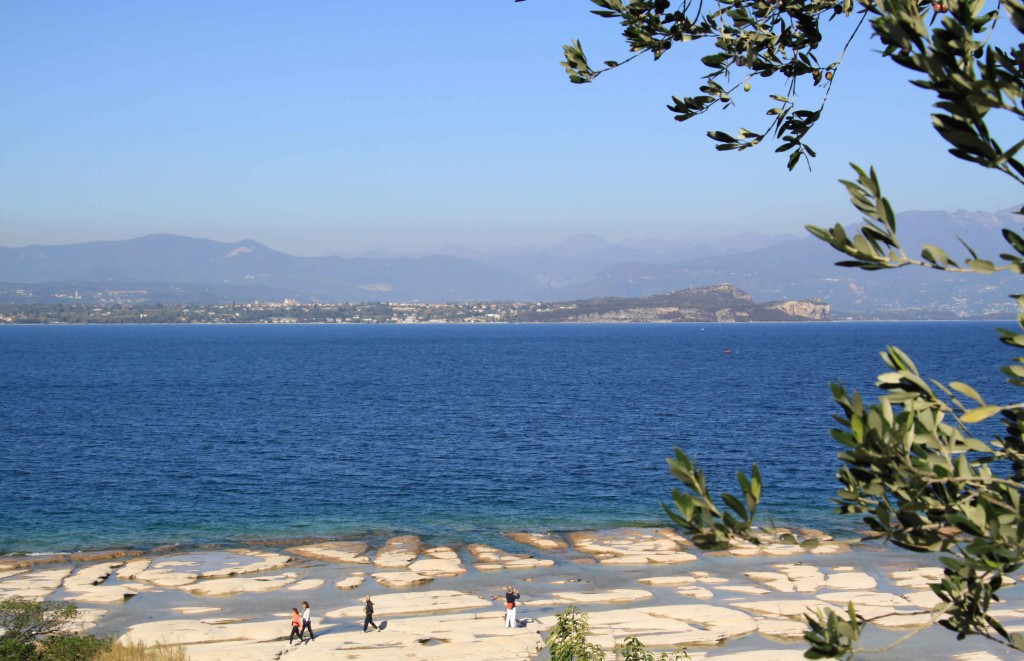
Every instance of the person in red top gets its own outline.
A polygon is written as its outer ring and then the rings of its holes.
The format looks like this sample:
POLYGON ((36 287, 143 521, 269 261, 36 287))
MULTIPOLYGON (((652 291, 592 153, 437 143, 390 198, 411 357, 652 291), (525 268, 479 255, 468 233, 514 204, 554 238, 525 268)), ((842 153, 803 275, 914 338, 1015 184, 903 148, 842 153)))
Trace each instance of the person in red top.
POLYGON ((301 618, 297 608, 292 608, 291 625, 292 625, 291 632, 289 639, 289 644, 293 643, 294 637, 298 635, 301 641, 300 627, 301 625, 301 618))

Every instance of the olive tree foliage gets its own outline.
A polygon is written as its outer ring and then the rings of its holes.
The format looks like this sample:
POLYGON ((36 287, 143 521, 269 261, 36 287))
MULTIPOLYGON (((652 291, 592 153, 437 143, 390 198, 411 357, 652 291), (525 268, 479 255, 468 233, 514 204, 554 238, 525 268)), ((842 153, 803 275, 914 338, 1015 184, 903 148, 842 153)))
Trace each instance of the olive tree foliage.
POLYGON ((616 645, 614 651, 617 661, 683 661, 691 659, 688 653, 683 649, 673 652, 663 652, 656 656, 654 653, 648 652, 645 645, 635 636, 625 638, 623 642, 616 645))
MULTIPOLYGON (((711 45, 702 61, 708 70, 694 96, 673 97, 669 107, 679 122, 737 102, 737 92, 755 79, 768 79, 782 87, 768 97, 764 127, 707 132, 718 150, 745 150, 767 140, 788 156, 789 169, 816 154, 805 139, 825 112, 830 88, 839 78, 844 56, 858 30, 869 30, 883 44, 879 55, 908 70, 911 83, 935 94, 932 123, 954 157, 1000 172, 1024 185, 1024 167, 1018 158, 1024 139, 996 137, 994 126, 1009 134, 1024 115, 1024 4, 1016 0, 688 0, 673 5, 666 0, 593 0, 600 16, 619 20, 630 55, 592 68, 578 40, 563 48, 570 81, 583 84, 647 52, 658 59, 692 41, 711 45), (829 21, 842 22, 825 31, 835 43, 825 39, 822 26, 829 21)), ((1024 567, 1024 518, 1020 495, 1024 486, 1024 402, 991 403, 973 386, 960 382, 940 383, 921 374, 910 357, 891 345, 881 355, 887 369, 875 382, 881 393, 874 404, 834 383, 831 394, 841 409, 831 436, 841 445, 837 511, 862 517, 875 537, 909 550, 939 553, 945 576, 931 588, 942 601, 933 617, 960 637, 976 634, 1024 651, 1024 635, 1010 632, 989 612, 1008 574, 1024 567), (1000 415, 1003 431, 986 440, 980 422, 1000 415)), ((838 265, 871 270, 913 267, 982 275, 1002 270, 1024 275, 1024 238, 1010 229, 1001 230, 1008 250, 1000 255, 979 255, 961 240, 964 257, 955 260, 945 248, 928 244, 909 251, 899 241, 895 215, 874 170, 853 166, 855 177, 842 182, 863 218, 859 229, 807 227, 810 232, 846 256, 838 265)), ((665 507, 673 521, 701 548, 722 548, 737 540, 764 541, 753 524, 763 485, 756 465, 749 476, 738 474, 741 496, 721 495, 722 510, 708 488, 703 472, 681 449, 668 464, 685 489, 672 491, 675 512, 665 507)), ((851 657, 862 649, 859 640, 864 621, 850 604, 845 613, 828 610, 808 618, 808 658, 851 657)), ((1019 306, 1018 330, 1000 330, 1000 342, 1024 350, 1024 294, 1014 294, 1019 306)), ((1000 369, 1011 385, 1024 387, 1024 358, 1016 358, 1000 369)))
MULTIPOLYGON (((557 616, 555 625, 547 639, 551 661, 605 661, 606 657, 605 651, 598 645, 589 641, 588 637, 591 632, 588 615, 571 604, 557 616)), ((612 652, 616 661, 685 661, 691 658, 684 648, 673 652, 663 652, 656 656, 647 650, 644 644, 635 636, 631 636, 616 644, 612 652)))
POLYGON ((648 52, 656 59, 688 42, 711 42, 712 52, 701 59, 709 70, 695 95, 673 98, 668 108, 683 122, 715 108, 736 105, 738 90, 748 91, 754 79, 775 79, 780 85, 768 98, 765 126, 728 131, 708 131, 718 150, 743 150, 773 139, 779 142, 776 152, 788 152, 788 168, 816 154, 804 139, 822 116, 831 88, 841 70, 843 58, 856 33, 867 25, 883 44, 882 56, 913 72, 915 85, 934 92, 938 100, 932 122, 957 157, 999 170, 1024 184, 1024 167, 1016 158, 1024 139, 1004 149, 990 133, 987 116, 994 111, 1022 119, 1021 47, 1006 50, 989 43, 998 25, 1008 19, 1018 34, 1024 30, 1024 5, 1018 0, 998 0, 994 8, 985 0, 742 0, 686 0, 675 5, 666 0, 591 0, 601 8, 593 13, 620 21, 630 54, 621 61, 605 60, 602 67, 592 68, 578 40, 563 47, 566 69, 572 82, 585 83, 648 52), (842 44, 825 43, 822 23, 845 20, 849 28, 842 44))
POLYGON ((552 661, 605 661, 605 653, 599 645, 589 642, 590 627, 587 614, 570 604, 565 611, 558 615, 555 626, 549 634, 547 640, 552 661))
POLYGON ((67 633, 76 620, 78 608, 71 602, 36 601, 20 597, 12 597, 0 601, 0 627, 6 635, 29 641, 39 638, 67 633))

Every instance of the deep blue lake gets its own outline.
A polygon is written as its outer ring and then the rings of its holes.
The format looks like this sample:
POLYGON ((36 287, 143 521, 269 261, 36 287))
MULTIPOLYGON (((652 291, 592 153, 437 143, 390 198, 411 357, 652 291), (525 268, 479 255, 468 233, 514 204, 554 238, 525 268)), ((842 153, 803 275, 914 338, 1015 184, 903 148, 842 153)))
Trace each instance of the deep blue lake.
POLYGON ((836 407, 827 384, 837 380, 874 398, 874 376, 885 369, 877 353, 892 343, 910 353, 927 377, 967 381, 994 401, 1014 396, 997 369, 1017 354, 997 341, 995 327, 1014 327, 1014 322, 606 325, 0 326, 0 552, 71 550, 104 546, 223 541, 412 531, 437 540, 463 540, 503 530, 564 530, 667 522, 660 506, 675 485, 664 462, 676 445, 697 457, 717 492, 735 487, 734 472, 758 462, 767 481, 763 512, 776 520, 840 531, 861 528, 858 521, 832 515, 837 446, 828 434, 836 407))

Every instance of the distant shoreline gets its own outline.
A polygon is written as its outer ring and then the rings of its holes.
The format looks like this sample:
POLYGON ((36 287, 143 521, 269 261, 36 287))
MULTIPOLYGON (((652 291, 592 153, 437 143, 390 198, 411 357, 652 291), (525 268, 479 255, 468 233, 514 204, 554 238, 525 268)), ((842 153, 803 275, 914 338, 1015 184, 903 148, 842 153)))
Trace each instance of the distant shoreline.
POLYGON ((952 319, 909 318, 905 319, 839 319, 817 320, 718 322, 712 321, 506 321, 472 322, 453 321, 445 322, 326 322, 318 321, 284 322, 253 321, 247 322, 214 322, 192 321, 181 322, 95 321, 73 322, 11 322, 0 320, 0 327, 77 326, 129 326, 138 327, 161 326, 491 326, 495 325, 508 326, 578 325, 583 326, 626 326, 649 325, 653 326, 692 325, 730 326, 741 325, 801 325, 805 323, 822 324, 842 324, 964 323, 979 323, 984 322, 1017 324, 1016 318, 988 317, 969 317, 952 319))

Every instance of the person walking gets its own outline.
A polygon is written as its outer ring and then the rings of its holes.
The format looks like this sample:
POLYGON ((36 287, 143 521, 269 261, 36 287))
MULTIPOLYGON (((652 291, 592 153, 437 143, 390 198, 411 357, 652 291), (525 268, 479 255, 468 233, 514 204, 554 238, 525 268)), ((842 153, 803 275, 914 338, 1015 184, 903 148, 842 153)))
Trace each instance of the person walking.
POLYGON ((507 628, 512 628, 517 625, 516 614, 516 600, 520 599, 520 595, 514 586, 508 586, 505 597, 506 601, 506 618, 505 622, 507 628))
POLYGON ((315 639, 311 624, 311 610, 308 602, 304 601, 302 603, 303 611, 301 617, 301 624, 302 626, 299 633, 300 642, 302 642, 302 634, 308 629, 310 636, 309 640, 312 641, 315 639))
POLYGON ((373 626, 373 628, 379 631, 379 627, 373 622, 374 605, 370 595, 366 595, 364 608, 365 614, 363 629, 364 632, 367 632, 369 626, 373 626))
POLYGON ((292 609, 291 622, 291 633, 289 639, 289 644, 291 645, 295 637, 299 636, 301 643, 301 632, 300 634, 301 618, 298 609, 293 607, 292 609))

